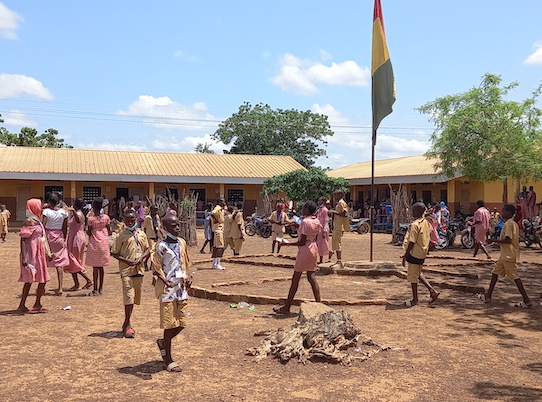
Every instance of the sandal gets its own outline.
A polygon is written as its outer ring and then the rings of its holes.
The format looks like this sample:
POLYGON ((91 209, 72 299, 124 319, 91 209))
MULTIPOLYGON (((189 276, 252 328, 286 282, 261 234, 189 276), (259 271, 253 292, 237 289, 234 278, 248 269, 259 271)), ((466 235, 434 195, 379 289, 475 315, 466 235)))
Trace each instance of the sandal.
POLYGON ((290 314, 290 311, 283 310, 283 307, 279 307, 281 308, 273 308, 273 311, 277 314, 282 315, 286 315, 290 314))
POLYGON ((171 363, 167 365, 166 370, 169 372, 174 372, 178 373, 182 372, 182 370, 179 365, 175 362, 171 362, 171 363))
POLYGON ((527 304, 523 301, 519 302, 515 304, 514 303, 514 307, 523 308, 532 308, 532 304, 527 304))
POLYGON ((124 336, 127 338, 135 338, 135 330, 133 328, 129 328, 131 329, 127 329, 124 333, 124 336))
POLYGON ((84 287, 83 285, 82 289, 89 289, 93 286, 93 282, 88 282, 84 287))
POLYGON ((417 303, 413 303, 412 300, 411 300, 404 302, 404 304, 403 305, 407 307, 413 307, 413 306, 417 305, 417 303))
POLYGON ((162 340, 164 339, 158 339, 157 338, 156 343, 160 351, 161 356, 165 363, 166 350, 163 347, 163 342, 162 345, 159 343, 164 341, 162 340))
POLYGON ((68 289, 67 290, 67 291, 72 292, 81 290, 80 289, 80 288, 76 286, 74 286, 68 289))

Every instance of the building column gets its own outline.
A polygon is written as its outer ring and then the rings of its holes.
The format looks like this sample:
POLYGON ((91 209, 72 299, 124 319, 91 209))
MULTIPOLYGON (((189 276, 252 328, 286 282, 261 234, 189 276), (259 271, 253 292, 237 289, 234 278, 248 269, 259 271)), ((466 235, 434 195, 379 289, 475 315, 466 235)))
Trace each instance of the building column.
MULTIPOLYGON (((69 205, 72 205, 73 201, 77 198, 76 186, 76 182, 75 181, 71 181, 70 184, 70 193, 69 191, 70 196, 69 205)), ((65 201, 67 201, 66 199, 65 201)))
POLYGON ((154 182, 149 182, 149 185, 148 196, 151 201, 154 202, 155 184, 154 182))
POLYGON ((219 188, 219 196, 221 197, 225 197, 225 185, 222 183, 220 183, 219 188))
POLYGON ((460 200, 457 199, 456 190, 456 183, 455 179, 454 179, 447 181, 447 188, 448 208, 450 212, 451 210, 451 215, 453 216, 455 210, 458 210, 460 206, 460 200))

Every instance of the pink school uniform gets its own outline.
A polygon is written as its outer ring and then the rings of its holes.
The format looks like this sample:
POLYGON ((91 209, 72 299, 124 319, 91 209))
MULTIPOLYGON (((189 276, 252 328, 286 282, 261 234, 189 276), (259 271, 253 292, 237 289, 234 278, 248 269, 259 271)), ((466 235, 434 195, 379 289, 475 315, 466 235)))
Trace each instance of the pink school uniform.
POLYGON ((78 215, 80 222, 77 222, 73 214, 68 221, 68 229, 67 246, 70 262, 70 264, 64 268, 64 271, 68 273, 76 273, 81 272, 85 274, 86 270, 83 265, 83 256, 86 239, 84 230, 85 228, 85 219, 84 215, 80 210, 73 213, 78 215))
POLYGON ((316 241, 318 247, 319 255, 321 256, 325 256, 329 254, 329 220, 328 211, 327 207, 323 206, 318 209, 318 210, 316 215, 319 221, 322 226, 322 229, 316 241))
POLYGON ((298 248, 298 252, 295 263, 294 270, 298 272, 312 271, 316 271, 319 252, 318 251, 318 247, 315 240, 322 230, 322 225, 317 217, 313 216, 305 217, 299 226, 298 233, 299 235, 306 234, 306 243, 298 248))
POLYGON ((94 267, 102 267, 110 265, 110 259, 109 238, 108 227, 110 223, 109 215, 101 214, 102 215, 89 217, 87 224, 91 230, 91 234, 89 237, 89 241, 87 249, 86 261, 86 265, 94 267))
POLYGON ((30 283, 38 282, 39 283, 46 283, 51 279, 47 269, 47 263, 45 247, 43 240, 44 230, 42 224, 39 222, 35 222, 34 226, 22 226, 21 230, 19 234, 25 243, 27 264, 32 266, 35 268, 24 267, 21 260, 19 282, 30 283))
POLYGON ((63 222, 67 217, 67 212, 63 209, 53 209, 47 208, 43 210, 42 215, 48 219, 45 224, 46 234, 51 252, 54 253, 54 258, 47 262, 48 267, 67 267, 70 263, 70 262, 63 230, 62 231, 63 222))

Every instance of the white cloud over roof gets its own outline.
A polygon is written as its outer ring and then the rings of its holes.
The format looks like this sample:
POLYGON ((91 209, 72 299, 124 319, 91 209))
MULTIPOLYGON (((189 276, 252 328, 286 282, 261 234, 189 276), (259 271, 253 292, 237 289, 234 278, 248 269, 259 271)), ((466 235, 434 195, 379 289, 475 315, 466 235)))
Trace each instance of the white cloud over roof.
POLYGON ((0 38, 11 39, 17 39, 17 31, 19 23, 23 21, 23 17, 17 13, 9 9, 2 3, 0 3, 0 38))
POLYGON ((280 60, 280 74, 271 78, 271 82, 276 85, 280 86, 283 90, 298 93, 305 95, 310 95, 319 92, 317 84, 360 86, 367 86, 370 82, 370 71, 368 67, 361 67, 355 62, 350 60, 339 63, 332 62, 331 65, 325 65, 319 62, 300 58, 290 54, 285 54, 280 60))

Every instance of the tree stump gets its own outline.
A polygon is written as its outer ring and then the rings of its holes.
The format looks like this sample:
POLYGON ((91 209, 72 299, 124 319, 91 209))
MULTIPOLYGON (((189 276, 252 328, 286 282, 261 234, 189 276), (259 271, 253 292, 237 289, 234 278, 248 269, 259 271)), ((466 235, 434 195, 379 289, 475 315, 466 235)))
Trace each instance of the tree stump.
POLYGON ((365 360, 379 352, 390 348, 378 345, 362 335, 360 330, 354 323, 349 313, 344 311, 336 311, 327 306, 320 303, 302 303, 298 321, 288 330, 278 329, 264 339, 260 347, 248 349, 246 353, 255 357, 258 361, 269 355, 279 359, 284 363, 294 358, 304 364, 308 361, 323 361, 337 364, 350 365, 354 359, 365 360), (353 354, 348 353, 348 349, 353 349, 353 354))

